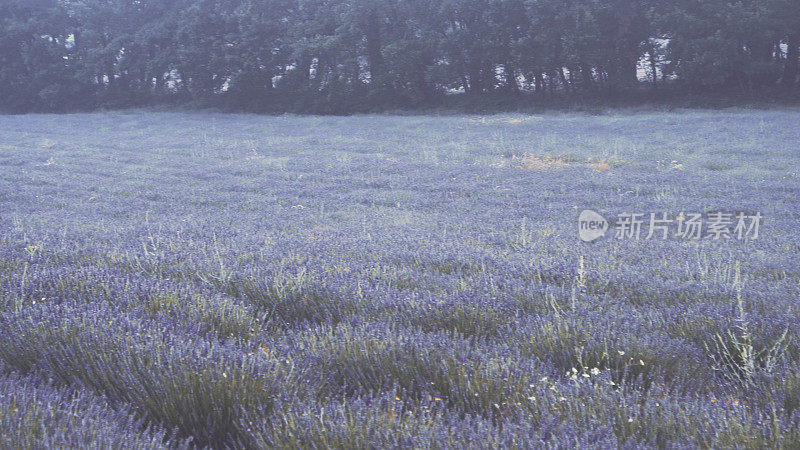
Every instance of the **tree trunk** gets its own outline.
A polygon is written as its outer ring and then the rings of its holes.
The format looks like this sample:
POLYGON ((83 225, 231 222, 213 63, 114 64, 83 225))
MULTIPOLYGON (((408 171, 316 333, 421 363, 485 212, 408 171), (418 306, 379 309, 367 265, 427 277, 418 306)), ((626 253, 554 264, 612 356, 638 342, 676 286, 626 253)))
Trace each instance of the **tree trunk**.
POLYGON ((504 66, 504 73, 506 86, 514 93, 519 93, 520 89, 516 75, 516 71, 511 63, 506 63, 504 66))
POLYGON ((310 71, 312 59, 304 55, 300 60, 298 64, 297 69, 298 70, 302 80, 303 80, 307 83, 310 78, 310 71))
POLYGON ((542 73, 537 71, 533 74, 535 86, 535 91, 537 94, 542 92, 544 88, 544 81, 542 73))
POLYGON ((155 78, 154 92, 157 94, 161 94, 163 89, 162 87, 163 85, 163 74, 160 74, 157 70, 155 78))
POLYGON ((566 92, 570 93, 570 87, 565 75, 563 67, 561 67, 556 70, 557 72, 557 76, 566 92))
POLYGON ((374 83, 372 87, 385 87, 386 80, 384 62, 381 51, 382 43, 381 45, 380 30, 378 20, 376 14, 371 14, 365 27, 366 49, 366 53, 370 74, 370 84, 374 83))
POLYGON ((569 75, 569 85, 573 91, 577 91, 581 89, 583 85, 583 81, 580 73, 578 67, 573 67, 568 69, 569 75))
POLYGON ((594 78, 593 74, 592 69, 588 64, 584 63, 580 67, 581 77, 585 87, 590 90, 594 90, 595 85, 594 84, 594 78))
POLYGON ((483 91, 483 87, 480 70, 479 68, 474 68, 469 75, 470 93, 475 95, 479 94, 483 91))
POLYGON ((800 32, 789 37, 787 44, 788 45, 787 52, 787 58, 784 67, 784 71, 782 81, 784 84, 791 87, 795 85, 797 81, 798 69, 798 60, 800 57, 800 32))
POLYGON ((432 94, 432 90, 428 84, 426 77, 426 72, 427 66, 422 62, 420 62, 415 73, 415 80, 416 88, 418 92, 421 96, 425 97, 432 94))
POLYGON ((653 49, 649 54, 649 60, 651 68, 652 75, 652 79, 653 89, 657 88, 658 82, 658 77, 657 66, 654 51, 653 49))

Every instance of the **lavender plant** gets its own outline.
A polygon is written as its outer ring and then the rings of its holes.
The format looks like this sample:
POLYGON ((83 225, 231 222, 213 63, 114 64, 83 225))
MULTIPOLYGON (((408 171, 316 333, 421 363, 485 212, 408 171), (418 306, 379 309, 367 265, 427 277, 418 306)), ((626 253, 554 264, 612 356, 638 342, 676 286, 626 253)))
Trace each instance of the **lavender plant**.
POLYGON ((794 448, 800 439, 800 268, 798 110, 613 111, 599 115, 293 117, 142 112, 0 117, 0 433, 25 447, 250 448, 651 448, 794 448), (605 237, 589 243, 579 240, 576 220, 585 208, 612 219, 626 213, 742 211, 764 216, 758 239, 685 239, 674 235, 617 239, 614 219, 605 237))

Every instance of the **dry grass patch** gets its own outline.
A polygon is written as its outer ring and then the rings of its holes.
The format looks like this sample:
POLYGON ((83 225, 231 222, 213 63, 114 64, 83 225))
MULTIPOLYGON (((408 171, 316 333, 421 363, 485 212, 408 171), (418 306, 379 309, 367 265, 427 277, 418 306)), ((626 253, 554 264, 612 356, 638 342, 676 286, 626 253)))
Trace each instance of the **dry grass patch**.
POLYGON ((544 171, 551 170, 556 170, 564 168, 571 164, 569 160, 561 156, 541 155, 535 155, 526 153, 521 157, 514 157, 515 162, 514 167, 526 170, 544 171))
POLYGON ((560 170, 570 166, 584 166, 598 172, 606 172, 618 167, 628 164, 629 162, 613 158, 594 158, 590 157, 584 162, 577 161, 573 158, 564 156, 542 155, 526 153, 521 156, 513 156, 509 159, 493 163, 490 166, 499 168, 512 167, 523 170, 542 171, 547 171, 560 170))
POLYGON ((597 159, 589 157, 586 163, 589 168, 598 172, 605 172, 610 170, 616 168, 629 164, 629 161, 627 161, 615 158, 599 158, 597 159))
POLYGON ((587 162, 590 168, 598 172, 602 172, 607 171, 611 169, 611 165, 605 158, 594 161, 590 158, 587 162))

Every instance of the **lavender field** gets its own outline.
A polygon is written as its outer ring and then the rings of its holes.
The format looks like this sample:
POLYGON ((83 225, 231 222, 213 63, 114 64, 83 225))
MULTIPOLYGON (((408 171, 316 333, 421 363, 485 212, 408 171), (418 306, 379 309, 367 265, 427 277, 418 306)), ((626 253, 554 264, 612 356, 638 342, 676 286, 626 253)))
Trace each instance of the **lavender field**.
POLYGON ((800 109, 544 114, 540 115, 310 117, 138 112, 0 116, 0 447, 212 448, 527 448, 644 447, 681 448, 798 448, 800 427, 800 109), (734 230, 720 238, 677 236, 677 223, 647 239, 650 212, 674 216, 715 212, 761 216, 760 229, 734 230), (588 243, 579 239, 578 216, 591 209, 611 222, 605 237, 588 243), (641 236, 614 235, 620 218, 632 212, 645 215, 641 236))

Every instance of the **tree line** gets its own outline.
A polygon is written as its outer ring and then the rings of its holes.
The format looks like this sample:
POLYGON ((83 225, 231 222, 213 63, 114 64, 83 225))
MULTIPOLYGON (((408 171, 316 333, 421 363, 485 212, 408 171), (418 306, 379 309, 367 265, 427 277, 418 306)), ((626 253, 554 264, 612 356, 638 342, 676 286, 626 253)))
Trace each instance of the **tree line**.
POLYGON ((15 112, 130 107, 169 102, 194 102, 250 111, 280 111, 340 113, 433 104, 454 93, 477 98, 494 92, 543 98, 553 95, 581 96, 663 86, 687 92, 741 93, 780 88, 797 89, 800 48, 800 0, 225 0, 0 0, 0 110, 15 112))

